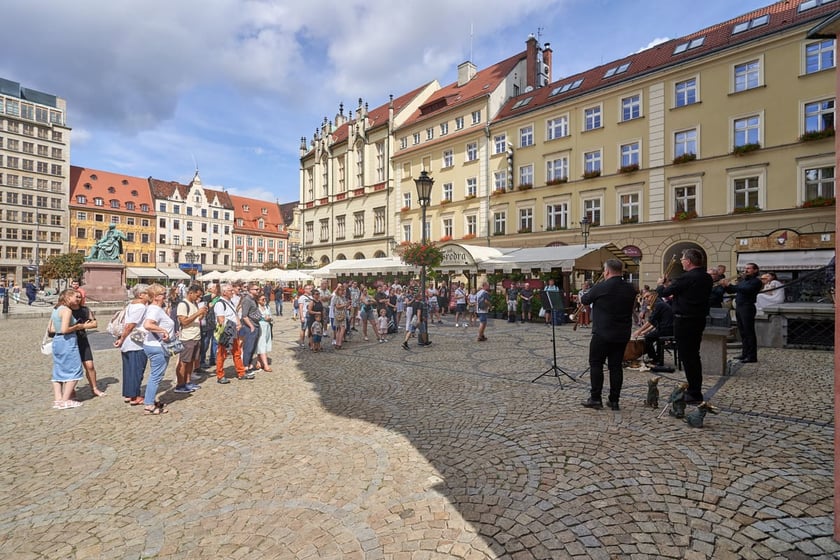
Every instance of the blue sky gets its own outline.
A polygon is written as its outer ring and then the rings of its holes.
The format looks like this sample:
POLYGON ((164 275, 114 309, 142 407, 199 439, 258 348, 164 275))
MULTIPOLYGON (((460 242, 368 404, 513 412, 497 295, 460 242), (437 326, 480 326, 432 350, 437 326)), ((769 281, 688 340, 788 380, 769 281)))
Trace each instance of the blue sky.
POLYGON ((661 40, 678 37, 772 3, 767 0, 428 0, 346 0, 342 1, 240 0, 77 0, 69 3, 50 0, 6 0, 3 12, 5 24, 0 39, 0 76, 66 99, 72 135, 71 164, 130 175, 189 182, 197 165, 205 185, 225 189, 234 194, 290 202, 298 199, 300 136, 309 139, 324 117, 333 118, 341 101, 347 109, 355 108, 360 97, 372 108, 436 78, 443 86, 455 80, 457 64, 470 59, 481 69, 523 50, 531 32, 552 46, 554 80, 641 50, 661 40))

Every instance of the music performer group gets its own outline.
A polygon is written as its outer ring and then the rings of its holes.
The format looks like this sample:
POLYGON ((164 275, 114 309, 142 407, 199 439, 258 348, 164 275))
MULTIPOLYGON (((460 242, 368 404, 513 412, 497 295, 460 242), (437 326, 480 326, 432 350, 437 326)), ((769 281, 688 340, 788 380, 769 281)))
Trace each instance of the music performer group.
POLYGON ((618 410, 623 377, 623 364, 631 337, 644 340, 644 351, 651 362, 662 365, 662 337, 673 337, 686 377, 685 404, 696 405, 704 402, 702 367, 700 348, 710 306, 720 307, 725 294, 735 294, 736 318, 743 345, 743 353, 737 359, 745 363, 756 362, 757 356, 754 321, 756 312, 755 301, 763 285, 759 278, 757 265, 749 263, 743 276, 734 284, 725 277, 725 268, 706 270, 702 252, 696 249, 686 249, 678 260, 685 272, 674 279, 668 277, 677 260, 670 264, 664 276, 658 279, 656 288, 642 294, 645 323, 631 333, 637 291, 622 278, 622 262, 616 259, 609 259, 604 264, 603 277, 580 297, 581 304, 592 307, 592 336, 589 349, 589 363, 591 375, 590 397, 582 403, 585 408, 603 409, 604 369, 606 363, 610 377, 607 405, 613 410, 618 410))

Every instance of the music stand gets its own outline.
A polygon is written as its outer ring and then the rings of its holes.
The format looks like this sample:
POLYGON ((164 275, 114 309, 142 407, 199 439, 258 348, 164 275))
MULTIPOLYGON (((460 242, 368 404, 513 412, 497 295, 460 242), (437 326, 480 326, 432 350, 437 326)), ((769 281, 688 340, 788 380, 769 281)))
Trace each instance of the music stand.
POLYGON ((564 309, 561 291, 544 291, 540 292, 542 306, 546 313, 551 313, 553 363, 549 368, 531 381, 533 383, 549 373, 553 373, 554 376, 558 381, 560 388, 562 388, 562 382, 559 375, 561 373, 567 376, 574 381, 575 379, 570 373, 557 365, 555 318, 554 309, 564 309))

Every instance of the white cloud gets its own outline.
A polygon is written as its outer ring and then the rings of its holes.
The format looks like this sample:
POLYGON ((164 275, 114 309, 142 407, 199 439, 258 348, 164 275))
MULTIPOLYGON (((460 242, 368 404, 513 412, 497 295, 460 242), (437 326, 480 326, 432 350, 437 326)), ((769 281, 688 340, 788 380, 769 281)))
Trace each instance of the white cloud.
POLYGON ((634 52, 638 53, 643 51, 654 47, 660 44, 670 41, 670 38, 666 37, 656 38, 652 40, 645 46, 640 48, 634 52))

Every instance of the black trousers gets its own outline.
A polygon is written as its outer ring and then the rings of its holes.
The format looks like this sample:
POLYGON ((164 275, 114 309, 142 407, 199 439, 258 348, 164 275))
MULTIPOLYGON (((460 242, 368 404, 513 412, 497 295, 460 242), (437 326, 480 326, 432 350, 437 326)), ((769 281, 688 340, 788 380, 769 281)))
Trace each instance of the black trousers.
POLYGON ((706 323, 706 317, 684 317, 674 316, 674 334, 680 359, 682 363, 689 386, 687 391, 688 395, 696 399, 703 400, 702 385, 702 364, 700 356, 700 349, 703 333, 706 323))
POLYGON ((618 342, 607 340, 596 334, 593 334, 589 349, 589 358, 591 385, 591 399, 601 401, 604 381, 604 364, 607 363, 610 376, 609 401, 618 403, 623 382, 623 371, 622 364, 624 352, 629 339, 618 342))
POLYGON ((755 330, 755 323, 756 309, 755 304, 738 303, 736 307, 736 320, 742 342, 742 356, 748 360, 757 360, 757 342, 755 330))

